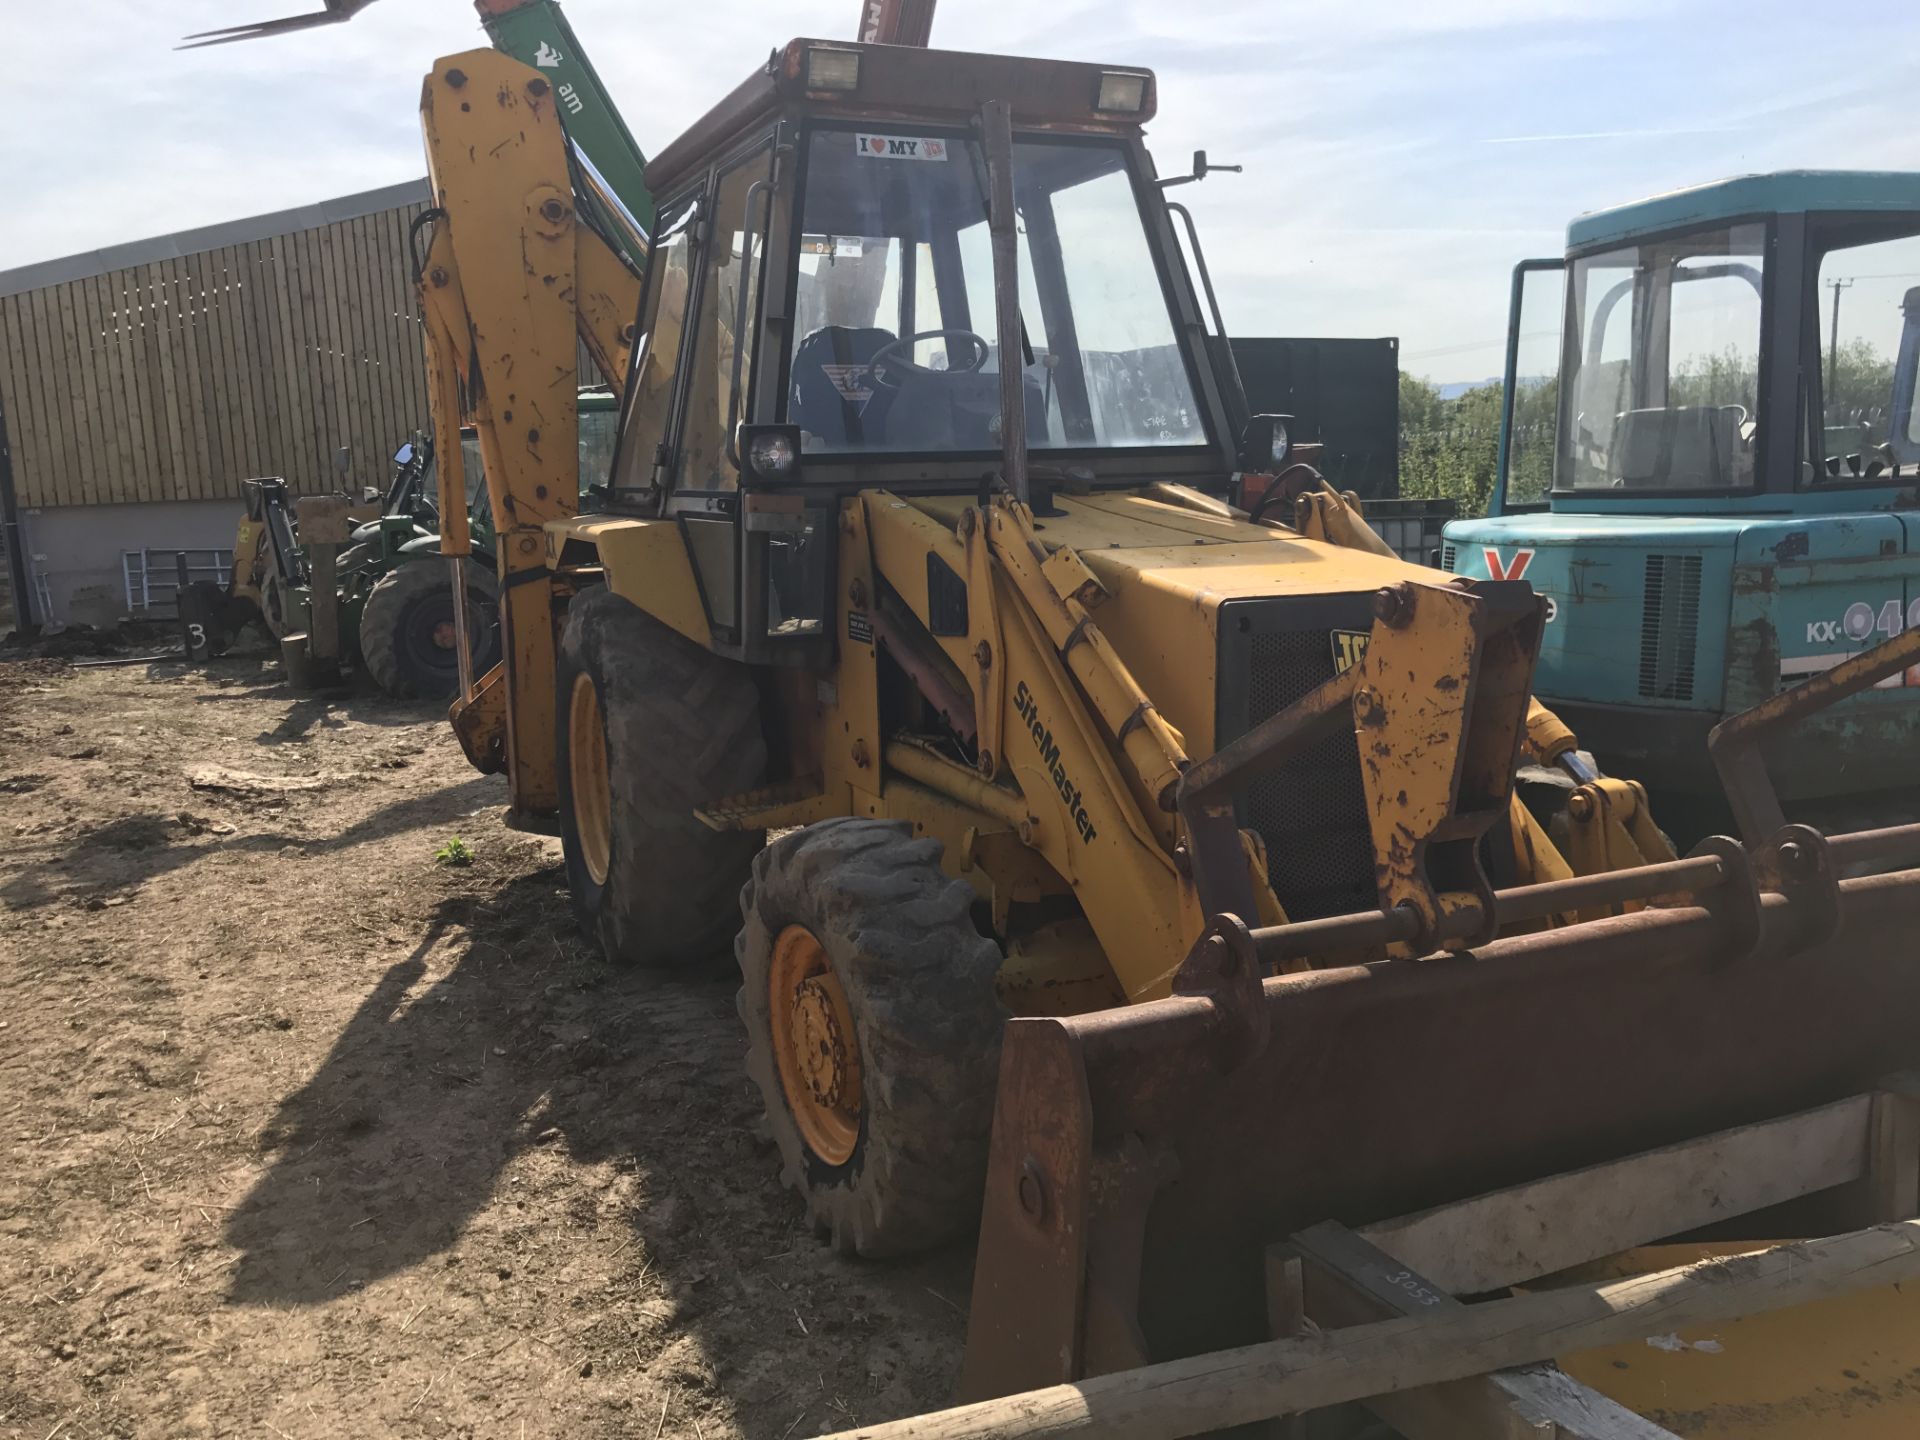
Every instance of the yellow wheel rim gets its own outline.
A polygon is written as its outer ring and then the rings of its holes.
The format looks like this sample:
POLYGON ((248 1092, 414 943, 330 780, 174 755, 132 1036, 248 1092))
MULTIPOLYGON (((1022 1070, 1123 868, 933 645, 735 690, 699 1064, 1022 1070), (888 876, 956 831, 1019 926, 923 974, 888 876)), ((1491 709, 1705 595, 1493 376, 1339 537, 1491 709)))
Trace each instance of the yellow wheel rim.
POLYGON ((787 1106, 806 1145, 824 1163, 841 1166, 852 1158, 859 1132, 862 1103, 860 1053, 845 993, 819 941, 808 929, 798 924, 785 927, 775 942, 769 977, 771 1042, 787 1106))
POLYGON ((595 885, 605 885, 609 870, 611 842, 611 791, 604 726, 596 689, 590 677, 583 673, 576 677, 570 697, 568 723, 570 785, 573 817, 582 859, 595 885))

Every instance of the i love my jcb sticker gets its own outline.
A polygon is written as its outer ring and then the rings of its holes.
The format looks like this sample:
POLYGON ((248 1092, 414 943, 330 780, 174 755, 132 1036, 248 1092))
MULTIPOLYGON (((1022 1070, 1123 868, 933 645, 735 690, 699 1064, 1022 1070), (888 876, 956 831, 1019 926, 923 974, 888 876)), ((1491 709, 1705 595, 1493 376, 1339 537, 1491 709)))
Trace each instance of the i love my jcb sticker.
POLYGON ((866 158, 875 159, 933 161, 945 162, 948 158, 947 142, 941 138, 860 133, 856 135, 857 153, 866 158))

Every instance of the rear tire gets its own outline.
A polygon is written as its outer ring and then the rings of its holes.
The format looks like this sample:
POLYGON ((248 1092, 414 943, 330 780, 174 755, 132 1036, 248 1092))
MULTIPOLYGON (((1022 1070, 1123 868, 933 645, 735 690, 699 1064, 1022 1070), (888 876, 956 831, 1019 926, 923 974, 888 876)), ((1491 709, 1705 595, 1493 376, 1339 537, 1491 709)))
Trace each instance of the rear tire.
POLYGON ((974 890, 939 869, 940 842, 915 838, 904 823, 841 818, 786 835, 760 853, 740 900, 744 923, 735 946, 743 981, 737 1004, 749 1038, 748 1069, 764 1100, 785 1183, 802 1193, 812 1222, 843 1253, 888 1257, 920 1251, 963 1236, 977 1224, 985 1175, 1004 1011, 994 989, 1000 949, 973 926, 974 890), (812 960, 795 965, 795 949, 812 960))
POLYGON ((747 668, 716 656, 609 590, 595 589, 573 600, 569 610, 557 666, 556 715, 561 839, 576 918, 615 964, 668 968, 694 967, 722 953, 734 926, 733 902, 764 839, 764 832, 714 831, 694 815, 699 806, 762 784, 767 764, 757 689, 747 668))
MULTIPOLYGON (((402 562, 373 584, 362 611, 358 644, 365 670, 382 692, 399 699, 448 700, 458 689, 458 656, 454 639, 454 610, 450 569, 444 560, 423 557, 402 562)), ((477 564, 466 565, 468 638, 474 676, 483 674, 499 661, 498 586, 493 572, 477 564)))

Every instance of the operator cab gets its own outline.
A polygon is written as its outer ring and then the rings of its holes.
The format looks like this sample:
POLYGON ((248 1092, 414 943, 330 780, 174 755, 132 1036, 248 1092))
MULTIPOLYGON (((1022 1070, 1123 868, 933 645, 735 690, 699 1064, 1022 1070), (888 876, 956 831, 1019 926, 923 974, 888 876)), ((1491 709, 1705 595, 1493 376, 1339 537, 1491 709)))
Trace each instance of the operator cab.
MULTIPOLYGON (((1500 460, 1489 517, 1448 524, 1441 564, 1467 577, 1525 578, 1549 600, 1535 687, 1612 771, 1672 793, 1719 793, 1704 747, 1713 724, 1920 622, 1920 174, 1791 171, 1732 179, 1581 217, 1569 227, 1566 258, 1522 262, 1513 277, 1500 460)), ((1775 766, 1784 794, 1812 801, 1920 787, 1920 670, 1807 721, 1775 766)))
POLYGON ((1913 428, 1915 280, 1920 277, 1920 175, 1843 172, 1797 172, 1733 179, 1582 217, 1569 228, 1566 260, 1526 261, 1516 270, 1507 380, 1513 403, 1492 514, 1545 506, 1557 513, 1611 513, 1674 500, 1676 511, 1834 509, 1809 497, 1852 491, 1848 508, 1883 509, 1920 474, 1920 449, 1913 428))
POLYGON ((718 651, 758 662, 814 663, 823 653, 839 499, 860 489, 976 494, 1003 468, 1002 370, 1015 367, 1034 493, 1169 481, 1221 491, 1234 470, 1226 396, 1207 361, 1208 335, 1140 132, 1154 103, 1153 75, 1137 69, 798 40, 648 165, 659 207, 610 493, 611 506, 674 518, 684 531, 718 651), (1010 177, 1016 233, 1017 347, 1003 355, 983 104, 1011 99, 1010 177))

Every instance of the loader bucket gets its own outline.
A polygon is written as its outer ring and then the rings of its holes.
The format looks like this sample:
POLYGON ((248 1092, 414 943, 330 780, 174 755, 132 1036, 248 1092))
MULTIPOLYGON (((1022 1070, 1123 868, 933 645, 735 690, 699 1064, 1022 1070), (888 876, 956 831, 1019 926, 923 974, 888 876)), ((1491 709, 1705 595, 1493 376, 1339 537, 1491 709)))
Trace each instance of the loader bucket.
MULTIPOLYGON (((1776 893, 1759 896, 1758 919, 1714 898, 1505 939, 1463 953, 1277 976, 1098 1014, 1010 1021, 1006 1031, 962 1386, 966 1398, 984 1398, 1267 1338, 1262 1248, 1326 1219, 1354 1227, 1853 1094, 1920 1061, 1920 949, 1911 941, 1920 912, 1920 869, 1838 881, 1838 913, 1776 893), (1812 945, 1806 933, 1838 926, 1812 945)), ((1850 863, 1920 863, 1920 826, 1829 842, 1850 863)))
MULTIPOLYGON (((1278 966, 1415 937, 1422 922, 1408 907, 1249 931, 1234 915, 1220 914, 1183 963, 1170 998, 1119 1010, 1007 1024, 961 1388, 966 1399, 1001 1395, 1269 1338, 1265 1248, 1327 1220, 1356 1228, 1856 1095, 1920 1061, 1920 824, 1832 837, 1784 823, 1756 750, 1772 731, 1920 660, 1918 629, 1723 724, 1714 749, 1747 842, 1711 839, 1685 860, 1502 890, 1479 919, 1505 937, 1422 958, 1274 974, 1278 966), (1538 933, 1513 934, 1516 921, 1649 900, 1650 907, 1538 933)), ((1339 712, 1332 692, 1316 692, 1186 775, 1182 804, 1199 841, 1218 790, 1339 712)))

